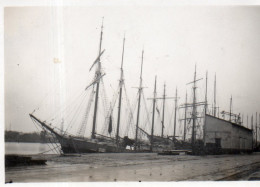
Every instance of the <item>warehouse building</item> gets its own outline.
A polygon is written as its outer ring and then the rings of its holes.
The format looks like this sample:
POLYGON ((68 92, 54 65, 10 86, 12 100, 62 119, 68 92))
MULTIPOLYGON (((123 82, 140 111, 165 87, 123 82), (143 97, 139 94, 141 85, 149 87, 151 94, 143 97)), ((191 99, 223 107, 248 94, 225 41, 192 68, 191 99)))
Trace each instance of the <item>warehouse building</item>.
POLYGON ((206 114, 205 124, 204 131, 204 144, 206 149, 205 149, 207 154, 213 154, 220 153, 218 154, 229 153, 253 152, 252 151, 253 137, 253 132, 252 130, 235 123, 206 114))

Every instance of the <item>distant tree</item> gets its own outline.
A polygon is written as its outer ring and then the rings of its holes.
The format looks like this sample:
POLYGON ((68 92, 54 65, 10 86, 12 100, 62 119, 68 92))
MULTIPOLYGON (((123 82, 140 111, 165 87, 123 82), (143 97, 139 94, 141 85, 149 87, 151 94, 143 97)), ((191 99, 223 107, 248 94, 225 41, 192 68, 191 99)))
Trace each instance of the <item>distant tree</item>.
POLYGON ((50 134, 45 131, 41 131, 40 133, 35 132, 29 133, 25 133, 14 131, 5 131, 5 142, 29 142, 44 143, 53 142, 57 142, 57 139, 50 134))
POLYGON ((41 142, 46 142, 46 131, 42 131, 41 130, 40 135, 41 142))

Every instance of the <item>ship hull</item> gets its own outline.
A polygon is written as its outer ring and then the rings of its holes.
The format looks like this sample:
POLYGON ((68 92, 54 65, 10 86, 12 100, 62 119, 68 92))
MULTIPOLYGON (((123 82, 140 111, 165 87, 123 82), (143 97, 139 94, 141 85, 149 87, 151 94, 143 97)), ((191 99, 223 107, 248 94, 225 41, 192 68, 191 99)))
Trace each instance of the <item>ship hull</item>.
POLYGON ((69 153, 110 153, 121 152, 122 150, 122 148, 117 148, 117 146, 111 143, 103 142, 95 142, 91 140, 78 138, 72 137, 58 137, 58 140, 61 146, 62 151, 66 154, 69 153))
POLYGON ((126 149, 120 145, 118 146, 113 142, 110 140, 104 138, 90 139, 86 139, 81 137, 77 137, 68 135, 63 135, 57 132, 50 126, 40 120, 32 114, 29 114, 31 118, 39 124, 45 129, 54 135, 57 139, 61 146, 61 148, 62 152, 66 154, 71 153, 100 153, 105 152, 109 153, 116 152, 122 152, 126 149))

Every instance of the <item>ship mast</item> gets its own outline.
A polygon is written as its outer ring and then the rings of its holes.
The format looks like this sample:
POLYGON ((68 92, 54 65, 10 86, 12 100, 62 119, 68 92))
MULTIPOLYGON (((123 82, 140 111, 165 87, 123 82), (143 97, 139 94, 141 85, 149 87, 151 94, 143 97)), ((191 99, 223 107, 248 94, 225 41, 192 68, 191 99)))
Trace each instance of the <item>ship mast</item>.
POLYGON ((154 117, 155 111, 156 97, 156 84, 157 78, 155 75, 155 80, 154 91, 153 106, 153 111, 152 122, 151 137, 151 141, 150 139, 151 143, 150 151, 152 151, 153 147, 153 142, 154 128, 154 117))
POLYGON ((204 116, 205 114, 204 121, 203 136, 204 147, 206 144, 205 139, 206 133, 205 135, 206 131, 206 121, 207 107, 207 88, 208 76, 208 72, 206 72, 206 83, 205 98, 205 99, 204 114, 205 112, 204 116))
MULTIPOLYGON (((260 124, 260 112, 259 115, 259 123, 257 124, 260 124)), ((256 135, 257 136, 258 136, 257 132, 256 135)), ((259 127, 260 126, 256 127, 259 128, 259 127)))
POLYGON ((257 147, 257 111, 256 113, 256 149, 257 147))
POLYGON ((162 128, 161 137, 163 137, 164 131, 164 123, 165 109, 165 100, 168 99, 174 99, 174 97, 166 97, 166 85, 164 82, 164 90, 163 97, 161 98, 155 98, 158 99, 162 99, 163 101, 163 112, 162 116, 163 114, 162 119, 162 128))
POLYGON ((124 83, 123 76, 123 66, 124 52, 125 38, 124 36, 123 43, 123 49, 122 53, 121 66, 121 70, 120 83, 119 81, 120 87, 119 97, 118 110, 118 116, 117 123, 116 138, 116 143, 118 146, 119 138, 119 133, 120 119, 121 107, 122 91, 122 87, 124 83))
POLYGON ((144 50, 142 50, 142 56, 141 65, 140 80, 138 91, 139 96, 138 103, 137 117, 136 126, 135 141, 135 145, 134 149, 136 152, 137 148, 138 132, 139 124, 139 120, 140 108, 141 96, 143 87, 142 86, 142 74, 143 62, 143 58, 144 50))
POLYGON ((216 107, 217 109, 216 104, 216 75, 215 73, 214 87, 214 110, 213 108, 214 112, 213 114, 215 118, 216 116, 216 107))
POLYGON ((196 122, 197 118, 202 118, 197 116, 197 106, 201 105, 205 105, 205 102, 198 102, 197 104, 196 91, 197 87, 196 86, 196 82, 200 80, 202 80, 202 78, 200 79, 196 79, 196 64, 195 67, 194 80, 191 82, 187 84, 189 84, 193 83, 193 102, 191 106, 192 108, 192 117, 191 115, 192 123, 192 151, 194 152, 195 145, 196 133, 195 129, 196 127, 196 122))
MULTIPOLYGON (((251 127, 252 133, 254 133, 253 124, 253 115, 252 113, 251 120, 251 127)), ((254 146, 254 135, 252 138, 252 150, 254 146)))
POLYGON ((195 140, 196 136, 195 132, 196 122, 196 112, 197 114, 196 107, 196 103, 195 105, 196 101, 196 65, 195 67, 194 79, 193 86, 193 103, 192 118, 193 121, 192 126, 192 147, 194 147, 195 140))
POLYGON ((247 128, 249 128, 248 121, 248 113, 247 116, 247 128))
POLYGON ((185 105, 185 110, 184 123, 184 142, 186 139, 186 129, 187 115, 187 90, 186 92, 185 105))
MULTIPOLYGON (((95 101, 94 112, 94 116, 93 120, 92 133, 91 137, 93 140, 96 136, 95 135, 96 124, 97 114, 98 102, 99 88, 100 78, 98 77, 101 77, 101 66, 100 57, 98 60, 98 66, 96 70, 96 76, 97 80, 96 84, 97 82, 96 91, 95 101)), ((102 39, 103 35, 103 20, 102 18, 102 23, 100 37, 99 52, 99 56, 101 56, 102 39)))
MULTIPOLYGON (((198 79, 196 77, 196 64, 195 67, 194 80, 191 82, 186 85, 193 84, 193 102, 190 104, 187 103, 187 99, 186 98, 186 103, 180 106, 180 108, 185 108, 185 111, 187 107, 192 107, 192 113, 190 118, 186 118, 186 113, 185 115, 185 119, 180 119, 185 121, 188 119, 192 120, 192 151, 194 152, 195 145, 196 133, 195 129, 196 127, 196 120, 199 118, 204 118, 200 116, 197 116, 197 106, 203 105, 204 106, 205 106, 205 102, 197 102, 196 93, 196 88, 197 90, 196 83, 196 82, 202 80, 202 78, 198 79)), ((185 137, 186 135, 186 130, 185 132, 185 137)), ((185 123, 186 126, 186 121, 185 123)))
POLYGON ((230 103, 230 117, 229 121, 231 122, 231 118, 232 112, 231 114, 232 110, 232 96, 231 94, 230 103))
POLYGON ((178 100, 177 93, 177 88, 176 86, 175 100, 175 109, 174 122, 174 126, 173 139, 173 141, 176 135, 176 120, 177 106, 177 98, 178 100))
MULTIPOLYGON (((260 125, 260 113, 259 116, 258 120, 259 119, 258 125, 259 123, 260 125)), ((256 131, 256 139, 258 135, 256 131)), ((257 145, 257 140, 256 142, 256 147, 257 145)), ((259 127, 260 126, 256 127, 259 128, 259 127)), ((257 125, 256 124, 256 126, 257 126, 257 125)))
POLYGON ((165 83, 164 82, 164 87, 163 100, 163 109, 162 120, 162 124, 161 137, 163 137, 164 129, 164 121, 165 107, 165 102, 166 92, 165 94, 166 90, 165 91, 166 87, 165 83))

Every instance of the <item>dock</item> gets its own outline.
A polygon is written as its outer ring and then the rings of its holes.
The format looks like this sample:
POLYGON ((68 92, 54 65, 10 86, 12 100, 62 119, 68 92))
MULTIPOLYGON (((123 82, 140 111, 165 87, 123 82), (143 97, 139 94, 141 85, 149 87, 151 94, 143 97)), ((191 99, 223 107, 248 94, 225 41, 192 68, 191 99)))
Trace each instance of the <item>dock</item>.
POLYGON ((36 165, 46 165, 47 160, 43 159, 32 159, 32 157, 31 156, 15 155, 5 155, 5 167, 23 166, 36 165))

